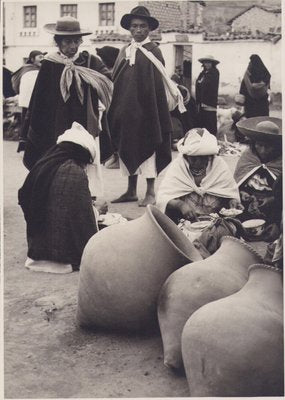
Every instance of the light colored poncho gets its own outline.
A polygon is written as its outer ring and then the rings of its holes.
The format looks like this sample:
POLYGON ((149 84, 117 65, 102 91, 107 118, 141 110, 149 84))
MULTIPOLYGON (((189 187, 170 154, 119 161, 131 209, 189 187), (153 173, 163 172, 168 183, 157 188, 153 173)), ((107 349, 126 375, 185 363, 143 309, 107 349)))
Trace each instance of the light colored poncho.
POLYGON ((187 160, 180 153, 175 160, 170 165, 166 172, 165 176, 160 185, 157 196, 157 207, 164 213, 169 200, 180 198, 194 192, 202 197, 206 194, 210 194, 221 198, 234 199, 240 200, 238 187, 225 161, 218 156, 213 156, 213 160, 209 162, 206 171, 206 175, 202 180, 200 186, 196 186, 193 174, 192 176, 187 160))

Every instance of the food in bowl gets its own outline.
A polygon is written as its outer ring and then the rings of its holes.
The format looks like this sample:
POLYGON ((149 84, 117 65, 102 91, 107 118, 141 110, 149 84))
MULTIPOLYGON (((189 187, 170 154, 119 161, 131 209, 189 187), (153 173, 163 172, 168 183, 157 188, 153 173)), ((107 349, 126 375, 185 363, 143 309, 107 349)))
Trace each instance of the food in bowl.
POLYGON ((210 225, 211 224, 211 220, 207 219, 209 220, 204 220, 196 222, 191 223, 191 229, 203 230, 204 229, 210 225))
POLYGON ((243 222, 242 225, 248 235, 254 237, 260 236, 263 233, 265 224, 265 220, 261 219, 252 219, 243 222))
POLYGON ((244 211, 242 210, 233 208, 225 209, 227 208, 222 208, 219 213, 224 216, 230 217, 234 217, 241 214, 244 211))

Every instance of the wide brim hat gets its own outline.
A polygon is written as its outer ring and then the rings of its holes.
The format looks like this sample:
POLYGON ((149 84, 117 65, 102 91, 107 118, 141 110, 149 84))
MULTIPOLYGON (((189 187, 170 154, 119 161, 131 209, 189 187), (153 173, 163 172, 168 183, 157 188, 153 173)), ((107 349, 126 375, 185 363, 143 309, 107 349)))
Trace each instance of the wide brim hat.
POLYGON ((254 141, 257 140, 264 141, 264 142, 280 144, 281 146, 282 140, 282 119, 274 117, 263 116, 261 117, 254 117, 250 118, 237 122, 236 126, 241 133, 249 138, 254 141))
POLYGON ((80 24, 78 20, 70 16, 64 16, 66 17, 59 18, 56 23, 51 23, 44 25, 44 29, 49 33, 56 35, 67 36, 76 35, 80 36, 89 35, 93 33, 89 31, 84 29, 81 29, 80 24))
POLYGON ((142 6, 138 6, 133 9, 132 9, 130 13, 123 15, 123 16, 120 23, 123 28, 127 30, 129 30, 132 18, 141 18, 147 20, 151 31, 152 31, 158 28, 159 24, 158 20, 155 18, 151 16, 149 11, 146 7, 142 6))
POLYGON ((220 61, 216 60, 213 56, 209 55, 208 56, 202 57, 197 60, 202 63, 205 61, 209 61, 215 64, 216 65, 220 63, 220 61))

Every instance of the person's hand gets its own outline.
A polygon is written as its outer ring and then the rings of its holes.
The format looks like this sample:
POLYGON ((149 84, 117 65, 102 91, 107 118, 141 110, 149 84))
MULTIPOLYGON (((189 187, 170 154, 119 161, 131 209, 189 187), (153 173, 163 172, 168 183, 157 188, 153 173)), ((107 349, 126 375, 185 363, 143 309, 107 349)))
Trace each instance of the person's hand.
POLYGON ((241 200, 246 202, 251 200, 252 196, 247 193, 243 191, 240 191, 240 196, 241 200))
POLYGON ((231 199, 229 202, 229 208, 232 208, 240 210, 244 210, 244 206, 241 204, 239 200, 235 199, 231 199))
POLYGON ((272 197, 267 197, 263 199, 258 201, 258 206, 260 209, 265 208, 272 204, 274 201, 274 197, 270 196, 272 197))
POLYGON ((94 203, 93 204, 99 213, 99 215, 104 214, 106 214, 108 211, 108 205, 106 201, 104 200, 96 200, 92 202, 94 203))
POLYGON ((196 214, 193 208, 188 204, 184 202, 180 204, 180 211, 184 219, 192 221, 198 221, 197 215, 196 214))

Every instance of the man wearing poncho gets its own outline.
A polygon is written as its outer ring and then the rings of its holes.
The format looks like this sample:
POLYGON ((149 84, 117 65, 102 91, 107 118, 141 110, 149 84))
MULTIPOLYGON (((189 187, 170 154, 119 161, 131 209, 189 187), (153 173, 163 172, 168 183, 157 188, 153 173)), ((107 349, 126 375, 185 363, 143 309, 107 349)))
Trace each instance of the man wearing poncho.
POLYGON ((149 12, 145 7, 139 6, 133 9, 130 14, 125 14, 121 20, 121 26, 130 31, 133 38, 130 44, 122 48, 115 63, 113 72, 114 88, 113 98, 108 115, 112 140, 120 159, 120 167, 123 175, 128 176, 128 189, 125 193, 113 202, 137 201, 137 177, 140 173, 147 179, 147 190, 144 200, 138 204, 144 206, 155 203, 155 197, 154 184, 157 174, 165 168, 171 160, 171 134, 172 128, 169 110, 170 99, 175 100, 170 108, 174 109, 178 103, 184 108, 182 96, 175 85, 167 75, 164 66, 164 61, 158 45, 150 40, 148 36, 150 31, 155 30, 159 24, 155 18, 151 17, 149 12))
POLYGON ((175 160, 169 166, 158 190, 157 203, 158 208, 165 213, 176 222, 181 218, 195 220, 197 215, 201 215, 219 211, 223 207, 240 207, 240 200, 238 187, 225 161, 218 156, 218 148, 217 139, 205 129, 196 128, 189 131, 184 138, 179 141, 177 146, 179 154, 175 160))
MULTIPOLYGON (((81 29, 78 21, 71 17, 62 17, 54 24, 48 24, 43 27, 48 32, 54 34, 54 39, 59 49, 58 52, 46 56, 38 76, 31 101, 26 148, 24 156, 24 163, 28 169, 31 169, 38 159, 52 146, 56 143, 57 137, 72 125, 75 121, 81 124, 92 136, 97 137, 103 129, 103 133, 100 135, 101 159, 108 158, 111 152, 106 141, 109 137, 106 133, 107 127, 103 118, 101 122, 103 112, 109 108, 112 92, 112 83, 108 77, 109 71, 98 57, 91 56, 85 51, 80 53, 78 49, 82 41, 82 36, 92 33, 81 29)), ((97 169, 90 169, 89 182, 92 195, 102 195, 102 190, 101 186, 102 182, 100 171, 100 155, 99 146, 97 146, 96 159, 93 166, 97 164, 97 169)))

